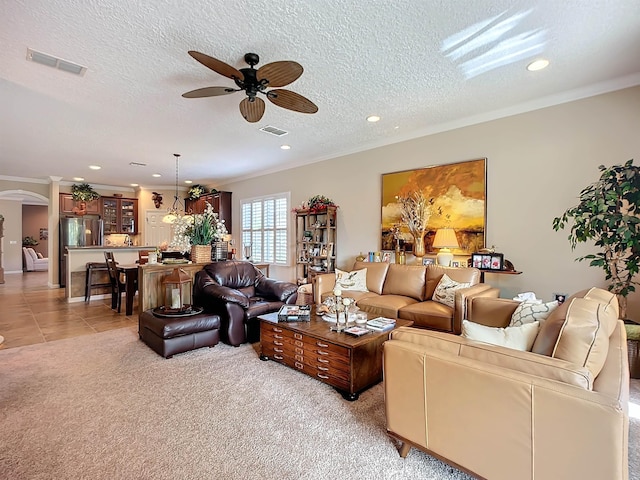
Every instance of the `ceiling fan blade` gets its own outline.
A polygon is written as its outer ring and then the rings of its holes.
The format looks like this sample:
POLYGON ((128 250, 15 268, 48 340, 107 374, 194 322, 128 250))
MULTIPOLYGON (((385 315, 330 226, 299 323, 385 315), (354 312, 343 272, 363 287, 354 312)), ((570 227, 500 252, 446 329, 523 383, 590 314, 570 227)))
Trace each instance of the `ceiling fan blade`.
POLYGON ((244 78, 243 74, 237 69, 226 63, 197 51, 188 51, 189 55, 205 66, 218 73, 224 76, 232 79, 237 78, 241 80, 244 78))
POLYGON ((239 106, 242 115, 248 122, 253 123, 258 122, 262 117, 264 113, 265 109, 265 102, 260 98, 256 97, 252 103, 248 98, 243 99, 239 106))
POLYGON ((181 94, 185 98, 196 98, 216 96, 225 95, 236 92, 237 90, 227 87, 216 86, 214 87, 207 87, 194 90, 181 94))
POLYGON ((258 81, 264 80, 268 80, 268 87, 280 87, 288 85, 300 77, 303 72, 303 67, 295 61, 277 61, 265 65, 259 68, 257 72, 257 77, 258 81))
POLYGON ((303 96, 292 91, 281 89, 274 89, 267 92, 267 98, 274 104, 283 108, 303 113, 308 113, 312 114, 318 112, 318 107, 312 102, 303 96))

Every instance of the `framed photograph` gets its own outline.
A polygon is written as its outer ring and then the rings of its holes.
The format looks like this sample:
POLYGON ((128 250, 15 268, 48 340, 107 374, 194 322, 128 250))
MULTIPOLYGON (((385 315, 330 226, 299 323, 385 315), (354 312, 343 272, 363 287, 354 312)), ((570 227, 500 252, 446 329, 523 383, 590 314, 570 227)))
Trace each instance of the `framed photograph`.
POLYGON ((492 270, 502 270, 503 268, 504 259, 503 254, 500 254, 494 253, 490 255, 491 259, 489 268, 492 270))
POLYGON ((435 264, 435 260, 433 258, 427 257, 423 257, 422 262, 422 266, 431 265, 435 264))
POLYGON ((554 293, 554 300, 558 302, 558 304, 563 304, 567 297, 567 294, 563 293, 554 293))
POLYGON ((325 246, 323 246, 320 252, 320 256, 323 257, 327 257, 327 247, 325 246))
POLYGON ((381 225, 381 250, 392 250, 399 241, 408 253, 412 251, 415 240, 403 220, 403 199, 426 198, 430 203, 426 225, 428 230, 424 240, 426 252, 433 252, 432 246, 436 231, 441 228, 451 227, 455 230, 459 246, 454 253, 467 255, 484 248, 485 242, 486 208, 486 158, 447 164, 429 166, 424 168, 382 174, 381 225))
POLYGON ((383 251, 382 254, 382 262, 390 263, 391 262, 392 254, 391 256, 392 252, 390 251, 383 251))
POLYGON ((39 232, 39 236, 40 240, 47 240, 48 238, 48 229, 46 228, 40 228, 39 232))
POLYGON ((458 261, 452 261, 451 266, 454 267, 460 267, 460 262, 458 261))

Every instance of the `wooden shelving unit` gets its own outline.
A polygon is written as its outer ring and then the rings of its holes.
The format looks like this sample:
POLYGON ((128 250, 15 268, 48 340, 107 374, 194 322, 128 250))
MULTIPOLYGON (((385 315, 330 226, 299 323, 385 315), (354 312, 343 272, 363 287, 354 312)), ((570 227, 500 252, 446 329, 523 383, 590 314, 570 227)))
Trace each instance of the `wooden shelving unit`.
POLYGON ((328 207, 323 210, 301 210, 296 212, 296 277, 299 284, 306 283, 312 283, 314 276, 321 273, 330 273, 335 271, 337 236, 337 207, 328 207))

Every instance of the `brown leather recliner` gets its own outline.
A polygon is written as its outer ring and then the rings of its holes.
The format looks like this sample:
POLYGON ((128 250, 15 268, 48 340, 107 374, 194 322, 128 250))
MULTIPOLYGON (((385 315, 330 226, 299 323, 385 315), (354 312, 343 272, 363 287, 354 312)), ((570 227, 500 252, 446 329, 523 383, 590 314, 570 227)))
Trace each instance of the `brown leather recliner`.
POLYGON ((253 342, 259 340, 259 326, 256 320, 259 315, 278 311, 283 304, 295 304, 297 299, 297 286, 292 283, 268 278, 250 262, 240 261, 225 261, 208 264, 196 274, 194 289, 194 303, 204 308, 206 312, 219 315, 221 324, 220 329, 222 341, 236 347, 248 341, 253 342))

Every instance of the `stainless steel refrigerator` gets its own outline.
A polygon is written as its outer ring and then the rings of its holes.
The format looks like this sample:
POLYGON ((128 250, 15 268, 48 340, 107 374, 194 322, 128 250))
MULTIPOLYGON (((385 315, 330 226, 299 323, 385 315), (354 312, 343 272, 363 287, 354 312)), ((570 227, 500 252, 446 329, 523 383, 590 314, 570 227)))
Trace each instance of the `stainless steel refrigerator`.
POLYGON ((64 287, 66 283, 66 247, 102 246, 103 242, 103 221, 99 216, 91 215, 87 215, 80 217, 64 217, 60 219, 59 257, 60 265, 59 271, 60 273, 60 286, 64 287))

